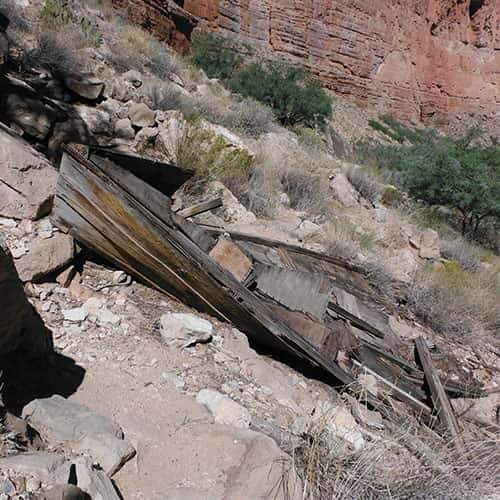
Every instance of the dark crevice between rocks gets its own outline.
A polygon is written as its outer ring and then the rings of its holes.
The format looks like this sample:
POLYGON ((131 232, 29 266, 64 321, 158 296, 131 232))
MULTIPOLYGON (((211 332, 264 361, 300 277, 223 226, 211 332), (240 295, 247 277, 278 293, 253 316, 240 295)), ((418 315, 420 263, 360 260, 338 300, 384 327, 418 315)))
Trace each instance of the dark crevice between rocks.
POLYGON ((471 0, 469 7, 469 13, 471 20, 475 15, 484 5, 484 0, 471 0))

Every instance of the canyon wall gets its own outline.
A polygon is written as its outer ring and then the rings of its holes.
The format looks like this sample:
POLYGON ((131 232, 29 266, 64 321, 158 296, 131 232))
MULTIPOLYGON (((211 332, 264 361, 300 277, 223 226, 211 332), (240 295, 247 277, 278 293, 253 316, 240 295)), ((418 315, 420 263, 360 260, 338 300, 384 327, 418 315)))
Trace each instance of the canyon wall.
POLYGON ((180 10, 216 31, 232 35, 263 49, 270 49, 281 56, 300 62, 320 78, 325 86, 337 93, 362 103, 366 103, 405 118, 417 118, 427 122, 446 119, 452 113, 472 112, 491 117, 500 113, 500 0, 208 0, 148 1, 128 0, 128 4, 159 5, 174 4, 180 10))

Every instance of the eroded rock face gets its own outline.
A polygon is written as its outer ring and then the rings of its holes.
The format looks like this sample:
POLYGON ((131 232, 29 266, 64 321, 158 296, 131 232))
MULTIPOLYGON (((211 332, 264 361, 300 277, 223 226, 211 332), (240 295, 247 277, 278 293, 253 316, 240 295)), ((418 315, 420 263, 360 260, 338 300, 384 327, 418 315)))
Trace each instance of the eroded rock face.
MULTIPOLYGON (((309 67, 331 90, 354 100, 378 106, 380 110, 393 113, 404 118, 420 118, 427 121, 447 118, 448 113, 470 111, 488 113, 500 110, 500 96, 497 90, 500 83, 500 8, 498 0, 400 0, 396 3, 388 0, 361 1, 341 0, 296 1, 280 0, 184 0, 183 9, 202 20, 216 31, 237 34, 250 43, 279 53, 309 67)), ((136 16, 155 5, 158 10, 163 6, 163 14, 167 13, 166 5, 175 2, 161 1, 145 2, 137 0, 121 0, 121 4, 127 3, 136 16)))

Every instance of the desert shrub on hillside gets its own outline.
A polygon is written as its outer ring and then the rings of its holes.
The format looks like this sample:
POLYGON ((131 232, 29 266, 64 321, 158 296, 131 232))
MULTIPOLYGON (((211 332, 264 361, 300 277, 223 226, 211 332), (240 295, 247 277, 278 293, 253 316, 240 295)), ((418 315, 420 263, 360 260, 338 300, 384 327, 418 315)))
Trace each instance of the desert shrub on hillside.
POLYGON ((40 34, 35 47, 24 55, 23 63, 26 67, 37 66, 47 69, 55 76, 60 78, 78 71, 83 68, 85 62, 81 57, 78 52, 82 47, 82 41, 78 33, 71 30, 62 30, 57 33, 49 31, 40 34))
POLYGON ((191 50, 192 50, 191 61, 197 66, 203 69, 209 78, 217 78, 223 80, 229 79, 232 75, 236 67, 243 61, 242 57, 228 41, 221 37, 205 31, 198 31, 193 34, 191 50))
POLYGON ((286 126, 299 124, 313 126, 323 123, 326 118, 331 115, 332 109, 331 97, 322 89, 318 82, 314 81, 303 69, 285 65, 274 65, 264 66, 257 63, 252 63, 236 72, 229 82, 230 89, 246 97, 250 97, 269 106, 280 123, 286 126))
POLYGON ((444 258, 458 262, 465 270, 472 271, 477 270, 481 264, 481 260, 473 246, 463 239, 459 238, 452 240, 442 240, 440 249, 441 254, 444 258))
POLYGON ((367 200, 374 203, 382 197, 383 191, 383 187, 371 176, 359 167, 353 166, 346 171, 346 175, 349 181, 361 195, 367 200))
POLYGON ((445 205, 456 211, 459 217, 462 234, 476 236, 481 227, 487 219, 500 220, 500 149, 497 145, 485 146, 478 145, 475 141, 478 137, 477 132, 471 131, 462 137, 456 138, 440 136, 433 131, 418 131, 408 128, 406 135, 401 131, 406 129, 398 123, 398 144, 365 146, 361 156, 374 158, 379 166, 383 167, 392 181, 402 186, 415 198, 433 206, 445 205))
POLYGON ((178 73, 182 70, 184 65, 179 57, 164 43, 155 38, 152 34, 139 27, 131 25, 119 18, 114 21, 114 29, 116 32, 110 44, 111 53, 109 56, 109 61, 112 66, 119 71, 123 72, 133 69, 142 72, 148 70, 154 75, 161 79, 167 79, 171 73, 178 73))
POLYGON ((193 192, 199 192, 209 181, 219 180, 238 196, 245 188, 251 176, 253 161, 253 157, 244 150, 229 148, 224 138, 203 127, 199 121, 195 120, 186 122, 177 141, 175 155, 177 165, 181 168, 194 171, 195 175, 189 182, 187 189, 193 192))
POLYGON ((498 307, 498 297, 500 297, 500 269, 496 269, 471 272, 466 271, 458 261, 454 260, 438 268, 426 267, 417 274, 408 296, 408 305, 422 321, 429 325, 435 330, 442 333, 461 337, 465 340, 475 341, 479 339, 476 333, 479 326, 492 335, 497 335, 500 327, 500 311, 498 307))
POLYGON ((276 124, 274 116, 269 108, 249 98, 239 98, 235 96, 227 97, 223 95, 218 95, 214 92, 203 96, 191 95, 182 92, 172 85, 163 85, 159 87, 150 88, 149 96, 152 105, 155 109, 166 110, 180 110, 187 119, 203 118, 214 124, 220 125, 230 130, 252 137, 258 137, 263 134, 272 131, 276 124))

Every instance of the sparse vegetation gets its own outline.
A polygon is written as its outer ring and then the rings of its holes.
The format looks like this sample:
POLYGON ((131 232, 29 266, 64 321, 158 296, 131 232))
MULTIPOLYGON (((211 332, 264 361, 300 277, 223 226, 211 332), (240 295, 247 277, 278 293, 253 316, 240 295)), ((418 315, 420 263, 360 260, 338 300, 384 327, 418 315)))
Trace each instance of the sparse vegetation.
POLYGON ((218 180, 222 182, 236 194, 240 194, 249 181, 251 174, 251 167, 253 163, 253 157, 244 150, 230 148, 223 137, 203 127, 198 121, 194 120, 186 123, 177 142, 176 158, 177 164, 181 168, 194 171, 195 175, 190 184, 190 189, 195 192, 199 190, 209 182, 213 180, 218 180))
POLYGON ((383 187, 372 177, 359 167, 354 167, 347 169, 346 176, 350 182, 360 194, 362 196, 367 200, 373 203, 377 202, 382 197, 383 187))
MULTIPOLYGON (((500 458, 497 444, 494 439, 467 440, 463 450, 458 453, 452 443, 434 440, 427 436, 420 435, 412 422, 408 421, 407 426, 385 432, 383 437, 369 441, 363 450, 355 452, 340 440, 332 440, 328 427, 328 419, 320 418, 313 422, 307 433, 307 439, 295 454, 296 468, 304 483, 304 500, 350 500, 354 499, 385 500, 433 499, 438 500, 473 500, 480 497, 498 494, 500 486, 496 472, 496 464, 500 458)), ((395 428, 389 423, 390 429, 395 428)))
POLYGON ((478 131, 472 130, 462 137, 456 138, 441 136, 434 130, 419 130, 404 126, 395 120, 385 118, 383 132, 397 141, 398 145, 374 145, 364 148, 364 156, 370 157, 386 170, 389 177, 408 191, 415 199, 422 200, 432 206, 444 205, 456 211, 460 219, 460 228, 463 235, 477 236, 481 225, 488 219, 496 221, 500 220, 500 149, 497 145, 481 146, 475 142, 479 136, 478 131))
POLYGON ((82 68, 82 60, 78 56, 78 49, 81 48, 78 34, 71 31, 61 30, 58 34, 48 31, 41 34, 38 39, 36 47, 25 55, 23 63, 26 67, 34 65, 47 69, 56 77, 60 78, 76 72, 82 68))
POLYGON ((46 0, 40 12, 40 19, 51 29, 76 21, 76 17, 73 12, 67 0, 46 0))
POLYGON ((460 336, 465 340, 474 341, 480 338, 477 333, 478 328, 484 328, 486 333, 497 335, 500 327, 500 310, 498 306, 498 298, 500 294, 500 268, 471 272, 466 271, 457 260, 436 267, 428 266, 421 270, 417 275, 408 297, 408 304, 421 320, 425 322, 438 332, 450 335, 460 336))
POLYGON ((473 246, 462 238, 457 238, 453 240, 443 240, 441 243, 441 254, 444 258, 458 262, 466 271, 474 271, 478 269, 481 263, 478 253, 473 246))
POLYGON ((183 70, 184 65, 180 59, 166 44, 161 42, 150 33, 140 27, 131 25, 118 19, 115 23, 115 27, 117 34, 110 46, 112 52, 109 58, 109 62, 119 71, 123 72, 133 69, 143 72, 147 70, 160 79, 167 79, 171 73, 178 73, 183 70))

